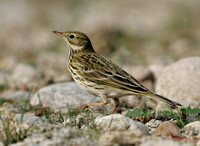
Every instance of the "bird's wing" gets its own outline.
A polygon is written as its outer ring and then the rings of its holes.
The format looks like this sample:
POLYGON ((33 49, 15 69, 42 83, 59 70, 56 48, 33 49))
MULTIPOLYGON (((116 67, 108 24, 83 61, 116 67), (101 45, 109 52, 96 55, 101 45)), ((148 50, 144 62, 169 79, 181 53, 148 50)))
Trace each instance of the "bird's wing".
POLYGON ((103 85, 112 87, 117 90, 121 90, 127 92, 127 94, 133 94, 144 95, 154 99, 160 100, 168 104, 173 108, 177 108, 177 106, 181 106, 182 105, 178 103, 168 99, 160 95, 156 94, 153 93, 146 88, 142 85, 133 77, 118 66, 111 61, 102 56, 98 54, 94 54, 93 57, 89 57, 89 59, 83 59, 86 57, 79 58, 76 65, 80 67, 81 69, 81 73, 80 71, 81 76, 88 80, 88 81, 96 83, 99 85, 103 85))
POLYGON ((99 84, 100 85, 106 85, 110 86, 114 88, 120 89, 124 91, 127 91, 132 92, 138 94, 144 94, 149 93, 151 92, 142 85, 133 77, 118 66, 111 61, 102 56, 98 54, 94 54, 89 59, 89 60, 84 58, 87 58, 83 56, 78 59, 77 64, 82 71, 81 76, 92 82, 95 82, 99 84))

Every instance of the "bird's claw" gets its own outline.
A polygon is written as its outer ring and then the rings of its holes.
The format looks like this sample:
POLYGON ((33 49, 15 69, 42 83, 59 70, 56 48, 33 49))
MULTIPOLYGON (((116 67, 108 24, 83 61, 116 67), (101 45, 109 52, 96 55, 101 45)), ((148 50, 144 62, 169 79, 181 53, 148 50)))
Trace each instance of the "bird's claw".
POLYGON ((83 111, 87 109, 91 111, 92 113, 96 113, 87 105, 83 105, 78 107, 74 109, 73 110, 73 111, 82 110, 83 111))

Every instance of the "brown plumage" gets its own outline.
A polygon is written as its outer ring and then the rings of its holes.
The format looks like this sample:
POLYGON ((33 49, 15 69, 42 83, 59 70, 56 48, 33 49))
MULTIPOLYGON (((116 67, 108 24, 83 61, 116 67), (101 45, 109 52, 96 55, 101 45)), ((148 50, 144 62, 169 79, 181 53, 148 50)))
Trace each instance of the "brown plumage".
POLYGON ((150 91, 141 84, 133 77, 117 65, 110 60, 99 54, 94 50, 90 41, 88 37, 83 33, 75 31, 62 32, 52 31, 56 34, 64 38, 70 50, 69 58, 68 63, 68 67, 74 80, 79 86, 95 96, 99 96, 103 99, 103 103, 86 104, 75 109, 87 108, 86 107, 90 109, 89 106, 105 105, 109 102, 108 98, 114 99, 116 106, 112 113, 114 113, 118 106, 119 106, 119 102, 118 98, 119 98, 125 95, 142 95, 147 96, 154 99, 160 100, 168 104, 173 108, 177 108, 177 106, 181 106, 181 104, 168 99, 160 95, 154 93, 150 91))

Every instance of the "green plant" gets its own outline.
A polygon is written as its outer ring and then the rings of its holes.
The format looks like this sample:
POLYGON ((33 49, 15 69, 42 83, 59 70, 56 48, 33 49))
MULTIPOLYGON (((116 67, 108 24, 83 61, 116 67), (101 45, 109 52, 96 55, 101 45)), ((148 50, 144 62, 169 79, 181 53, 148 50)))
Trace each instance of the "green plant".
POLYGON ((143 123, 145 123, 149 121, 154 118, 155 118, 155 112, 151 111, 148 111, 144 109, 136 109, 132 111, 128 111, 126 115, 124 115, 135 120, 139 121, 143 123))
POLYGON ((156 117, 155 114, 155 112, 142 109, 137 109, 130 111, 127 112, 126 116, 138 121, 145 123, 152 119, 156 119, 164 121, 172 119, 175 119, 177 122, 177 126, 181 128, 182 128, 187 124, 190 122, 189 119, 190 116, 197 117, 198 120, 200 120, 200 109, 196 108, 191 109, 190 107, 180 109, 179 111, 172 111, 172 110, 169 106, 169 110, 160 111, 156 113, 156 117))

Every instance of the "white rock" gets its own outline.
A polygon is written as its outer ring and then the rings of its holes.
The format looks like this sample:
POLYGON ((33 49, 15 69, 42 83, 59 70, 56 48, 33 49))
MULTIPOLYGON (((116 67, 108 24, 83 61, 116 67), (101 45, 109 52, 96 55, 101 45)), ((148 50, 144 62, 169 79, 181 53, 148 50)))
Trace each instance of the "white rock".
POLYGON ((184 126, 183 130, 186 136, 192 137, 193 136, 197 136, 198 138, 198 134, 200 137, 200 121, 197 121, 190 123, 184 126))
POLYGON ((102 117, 98 117, 96 118, 94 123, 96 126, 104 131, 115 130, 126 130, 135 131, 137 133, 141 133, 145 135, 148 135, 149 133, 147 127, 143 124, 137 121, 135 121, 127 117, 123 116, 119 114, 115 114, 111 115, 102 117))
MULTIPOLYGON (((20 114, 16 114, 15 116, 19 122, 20 121, 22 120, 24 122, 29 122, 35 125, 39 125, 45 123, 50 123, 50 121, 48 119, 35 116, 31 115, 23 114, 25 115, 20 114)), ((3 115, 1 115, 0 118, 4 120, 5 118, 5 116, 3 115)))
POLYGON ((93 96, 78 87, 78 85, 74 82, 69 82, 65 83, 59 83, 44 87, 34 94, 30 101, 31 104, 33 105, 37 105, 40 103, 39 99, 39 97, 43 105, 47 104, 47 106, 52 107, 50 108, 55 109, 63 111, 67 111, 70 106, 76 107, 84 104, 93 103, 97 102, 97 99, 101 101, 101 99, 93 96))
MULTIPOLYGON (((159 78, 156 87, 156 93, 157 93, 175 101, 180 103, 184 106, 196 107, 200 107, 200 89, 199 91, 200 83, 200 57, 193 57, 189 58, 183 59, 165 68, 159 78)), ((157 110, 159 110, 163 109, 163 105, 160 101, 159 104, 157 108, 157 110)))
POLYGON ((144 125, 147 125, 145 126, 152 128, 156 128, 163 123, 161 120, 158 120, 152 119, 144 125))
POLYGON ((27 99, 30 95, 31 97, 31 93, 29 96, 29 92, 21 90, 17 91, 11 91, 3 92, 5 93, 1 94, 1 98, 2 97, 6 99, 15 99, 13 100, 22 99, 27 99))

